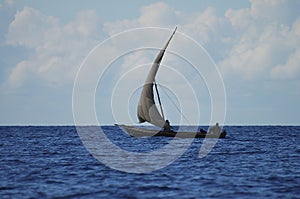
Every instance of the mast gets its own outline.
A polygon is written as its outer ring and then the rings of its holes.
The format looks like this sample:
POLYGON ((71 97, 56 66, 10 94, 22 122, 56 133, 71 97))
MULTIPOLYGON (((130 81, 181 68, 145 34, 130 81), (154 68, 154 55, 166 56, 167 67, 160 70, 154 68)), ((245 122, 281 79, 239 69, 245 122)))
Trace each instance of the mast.
POLYGON ((159 103, 161 111, 162 116, 165 121, 165 119, 163 111, 162 104, 160 98, 160 97, 157 86, 156 82, 154 82, 155 87, 158 98, 159 103))

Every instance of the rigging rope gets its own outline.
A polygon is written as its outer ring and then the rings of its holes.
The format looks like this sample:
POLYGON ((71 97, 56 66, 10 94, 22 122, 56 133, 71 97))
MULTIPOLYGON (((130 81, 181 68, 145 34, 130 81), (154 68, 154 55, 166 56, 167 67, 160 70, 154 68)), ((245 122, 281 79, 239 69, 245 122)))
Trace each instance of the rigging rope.
MULTIPOLYGON (((177 105, 172 99, 169 95, 164 89, 162 85, 158 84, 160 87, 162 91, 163 89, 163 91, 169 99, 173 104, 177 110, 188 123, 189 124, 191 124, 189 120, 187 118, 179 108, 177 105)), ((159 100, 160 102, 160 97, 159 100)), ((156 83, 155 84, 156 86, 156 83)))

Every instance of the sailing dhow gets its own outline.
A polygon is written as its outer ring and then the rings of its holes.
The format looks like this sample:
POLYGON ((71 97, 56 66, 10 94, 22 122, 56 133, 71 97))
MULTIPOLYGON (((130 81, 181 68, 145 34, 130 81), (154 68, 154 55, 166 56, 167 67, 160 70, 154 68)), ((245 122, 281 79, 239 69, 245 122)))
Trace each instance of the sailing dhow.
POLYGON ((149 72, 145 82, 143 88, 139 101, 137 111, 137 116, 140 123, 148 122, 156 126, 161 128, 161 130, 155 130, 142 128, 134 126, 118 125, 119 126, 127 131, 130 135, 134 137, 155 136, 177 137, 184 138, 225 138, 227 132, 208 133, 202 129, 198 132, 177 132, 172 130, 168 120, 165 119, 160 98, 155 80, 155 77, 157 73, 165 52, 167 48, 177 29, 176 27, 171 36, 165 45, 160 51, 155 60, 149 72), (160 105, 161 113, 159 111, 155 103, 154 96, 154 87, 156 91, 158 99, 160 105))

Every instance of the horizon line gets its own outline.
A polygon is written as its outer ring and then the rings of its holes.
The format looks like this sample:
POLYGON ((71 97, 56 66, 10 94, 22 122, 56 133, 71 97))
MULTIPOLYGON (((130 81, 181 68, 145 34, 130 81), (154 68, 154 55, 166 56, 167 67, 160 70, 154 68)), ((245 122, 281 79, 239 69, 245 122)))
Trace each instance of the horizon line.
MULTIPOLYGON (((0 124, 0 127, 7 126, 116 126, 116 124, 100 124, 102 125, 96 124, 78 124, 80 125, 74 124, 25 124, 19 123, 21 124, 0 124)), ((300 124, 274 124, 276 123, 268 124, 239 124, 229 123, 221 126, 300 126, 300 124)), ((174 124, 171 126, 211 126, 208 124, 174 124)), ((130 125, 137 126, 152 126, 154 125, 146 124, 143 125, 139 124, 132 124, 130 125)))

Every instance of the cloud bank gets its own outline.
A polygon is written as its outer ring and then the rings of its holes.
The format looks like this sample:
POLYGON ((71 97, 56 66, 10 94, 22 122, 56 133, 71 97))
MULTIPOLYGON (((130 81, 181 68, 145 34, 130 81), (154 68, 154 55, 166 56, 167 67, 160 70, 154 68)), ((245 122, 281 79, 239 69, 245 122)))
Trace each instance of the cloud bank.
POLYGON ((89 50, 104 38, 128 29, 139 27, 147 27, 151 26, 172 28, 177 25, 180 31, 190 36, 204 45, 219 66, 224 76, 237 77, 249 80, 254 80, 258 78, 288 79, 299 78, 300 68, 300 18, 298 14, 299 3, 293 1, 273 0, 251 0, 251 7, 236 10, 230 9, 225 12, 223 16, 218 16, 214 8, 209 7, 202 13, 186 13, 175 9, 170 5, 161 2, 142 7, 140 11, 140 16, 136 19, 125 19, 120 21, 106 22, 101 22, 95 10, 89 10, 78 12, 76 18, 66 24, 62 24, 58 18, 45 15, 41 11, 28 7, 16 13, 14 19, 9 25, 6 40, 7 45, 26 47, 33 52, 31 56, 14 66, 6 82, 10 87, 20 87, 30 76, 37 76, 51 84, 63 84, 72 82, 79 65, 89 50))

